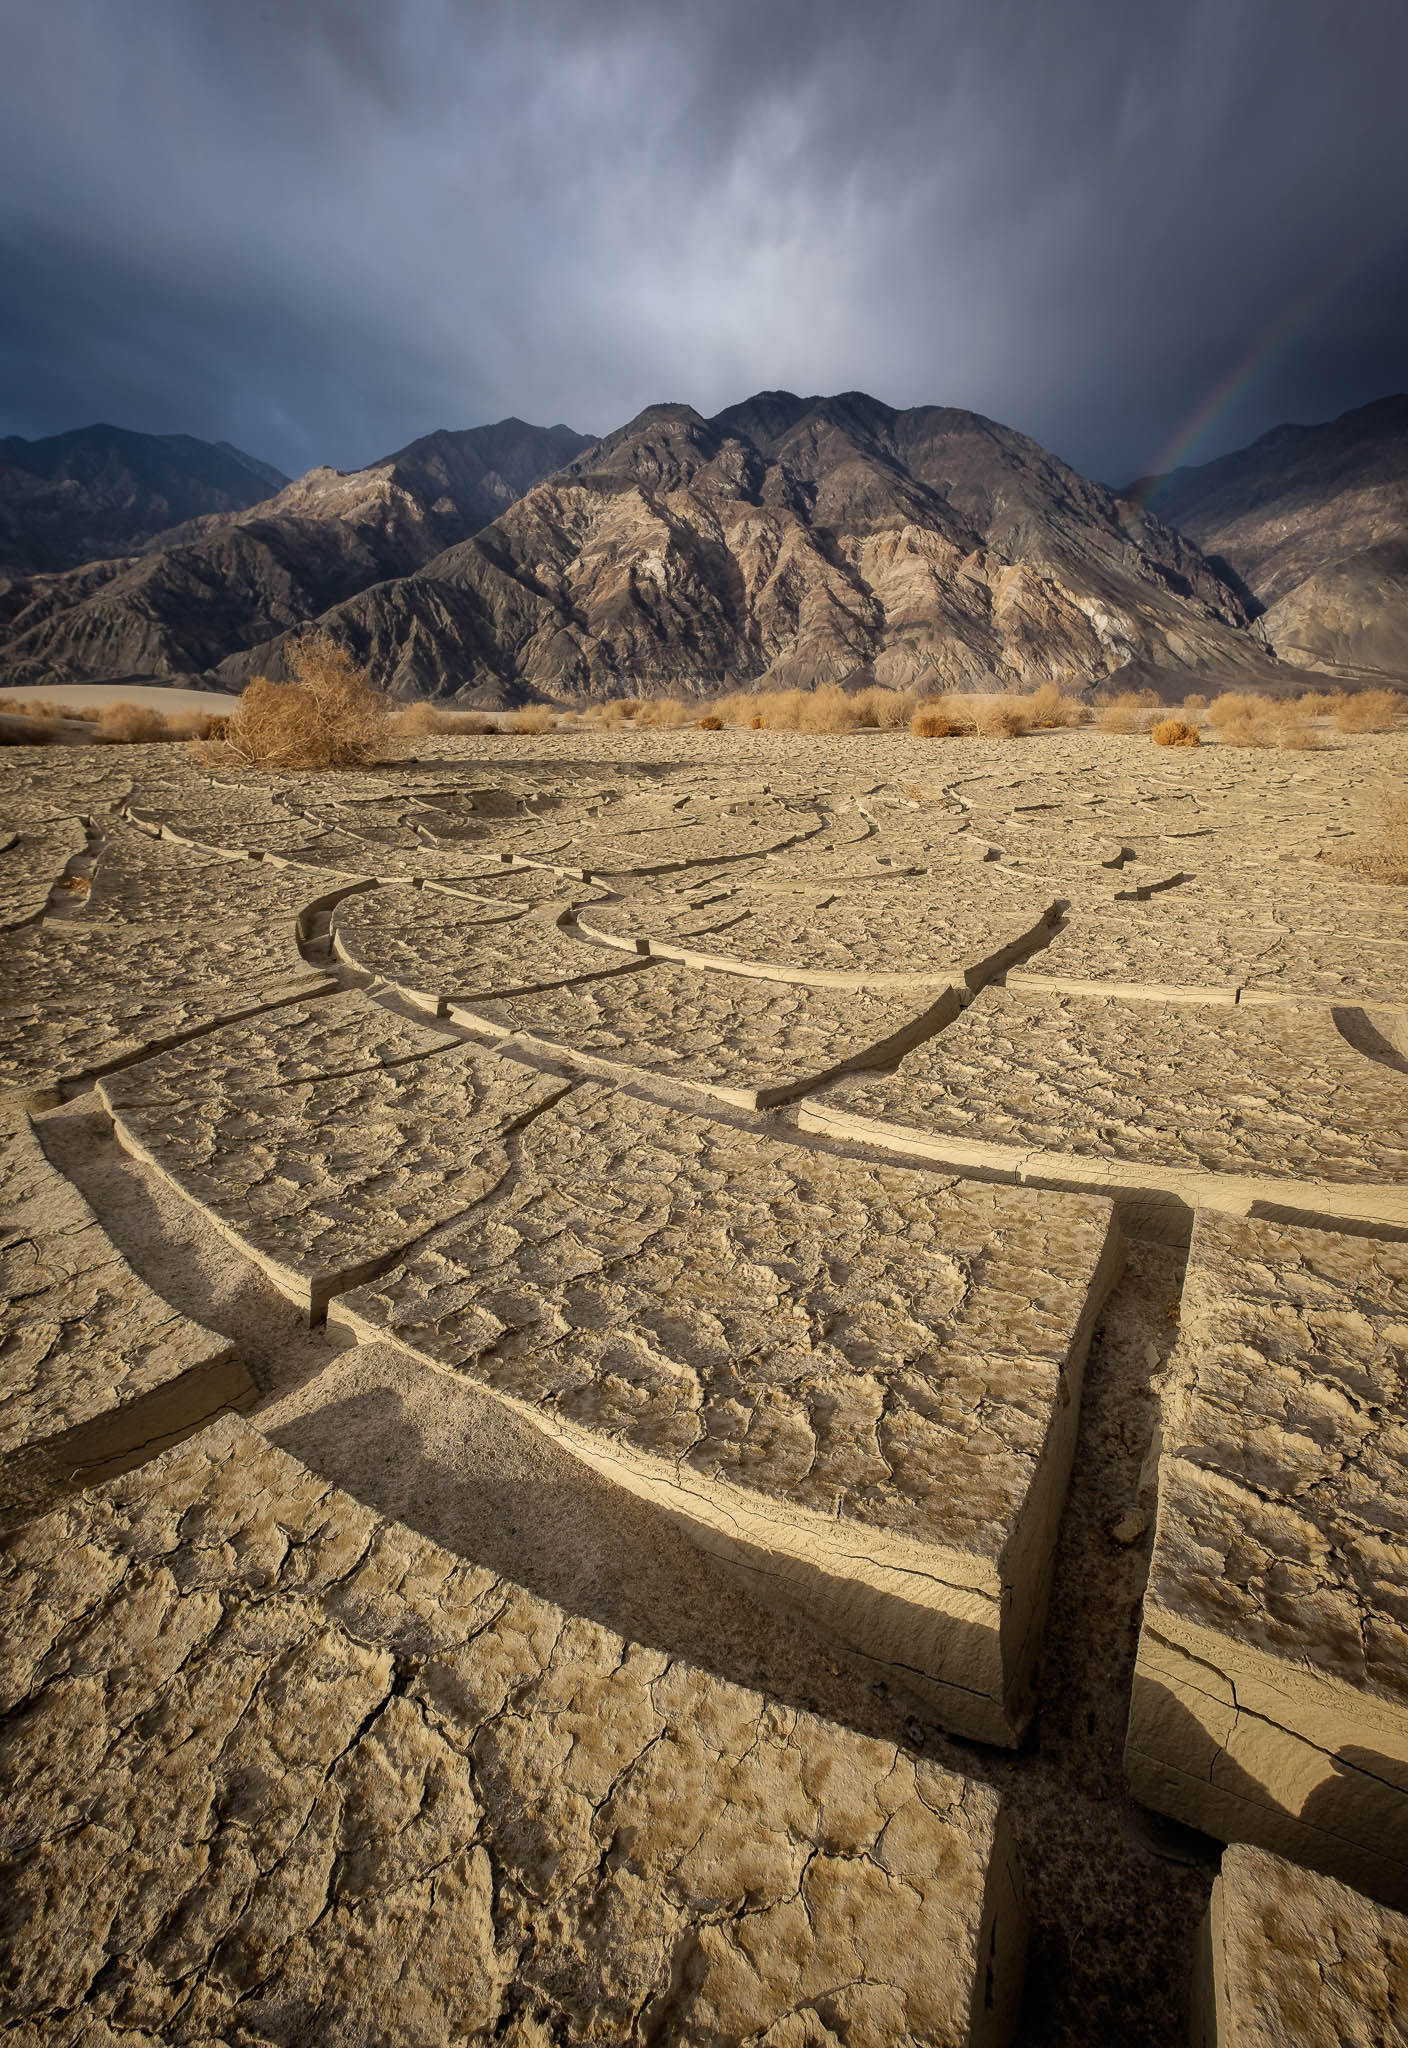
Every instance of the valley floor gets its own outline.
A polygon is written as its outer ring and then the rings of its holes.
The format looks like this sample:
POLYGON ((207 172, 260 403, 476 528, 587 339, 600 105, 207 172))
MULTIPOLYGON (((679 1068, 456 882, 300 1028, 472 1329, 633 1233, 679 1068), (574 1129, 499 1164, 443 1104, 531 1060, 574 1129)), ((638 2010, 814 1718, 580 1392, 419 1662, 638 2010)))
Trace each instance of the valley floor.
MULTIPOLYGON (((1183 2038, 1224 1842, 1265 1850, 1252 1896, 1228 1858, 1209 1953, 1219 2041, 1246 2038, 1239 1919, 1294 1893, 1298 1927, 1359 1930, 1366 1982, 1393 1982, 1408 1951, 1408 1450, 1408 894, 1359 873, 1379 783, 1408 777, 1408 736, 1348 736, 1295 755, 1063 730, 1012 741, 620 729, 415 741, 416 759, 333 777, 208 772, 180 746, 10 748, 0 755, 0 1081, 9 1236, 0 1247, 0 1580, 17 1628, 0 1699, 9 2006, 39 2040, 380 2040, 1165 2043, 1183 2038)), ((1255 2001, 1306 1996, 1265 1967, 1255 2001)))

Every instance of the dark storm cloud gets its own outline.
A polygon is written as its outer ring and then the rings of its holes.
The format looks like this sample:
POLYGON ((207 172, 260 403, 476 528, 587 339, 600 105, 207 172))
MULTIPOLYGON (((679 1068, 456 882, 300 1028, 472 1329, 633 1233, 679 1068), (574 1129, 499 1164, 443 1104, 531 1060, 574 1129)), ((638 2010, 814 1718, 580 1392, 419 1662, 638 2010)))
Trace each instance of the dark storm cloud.
POLYGON ((4 279, 1 428, 35 434, 94 419, 231 438, 288 468, 363 462, 438 424, 463 425, 509 413, 603 432, 661 397, 715 409, 763 386, 869 390, 893 402, 967 404, 1031 432, 1090 472, 1119 481, 1148 466, 1226 379, 1232 395, 1192 454, 1197 460, 1284 417, 1317 418, 1408 383, 1408 185, 1399 97, 1408 30, 1399 0, 1224 0, 1157 7, 1112 0, 914 0, 748 0, 501 0, 253 0, 7 0, 0 134, 0 256, 4 279))

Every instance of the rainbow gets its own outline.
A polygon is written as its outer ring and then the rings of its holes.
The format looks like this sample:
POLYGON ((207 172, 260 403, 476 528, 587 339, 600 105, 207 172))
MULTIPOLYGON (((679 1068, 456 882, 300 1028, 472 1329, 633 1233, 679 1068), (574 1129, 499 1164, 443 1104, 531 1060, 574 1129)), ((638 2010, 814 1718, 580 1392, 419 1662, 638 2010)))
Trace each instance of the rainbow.
POLYGON ((1268 324, 1234 366, 1225 373, 1174 433, 1135 492, 1126 499, 1120 522, 1131 534, 1170 473, 1185 463, 1193 451, 1237 399, 1241 397, 1329 291, 1340 284, 1366 253, 1362 244, 1342 248, 1302 291, 1293 296, 1268 324))

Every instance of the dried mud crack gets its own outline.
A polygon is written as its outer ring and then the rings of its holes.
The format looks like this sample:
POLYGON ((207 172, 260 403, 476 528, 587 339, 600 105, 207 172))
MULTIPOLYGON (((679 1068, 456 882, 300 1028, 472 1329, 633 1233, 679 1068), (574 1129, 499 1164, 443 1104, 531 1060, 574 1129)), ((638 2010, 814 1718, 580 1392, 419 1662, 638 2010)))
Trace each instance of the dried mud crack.
POLYGON ((475 760, 463 744, 302 797, 255 776, 215 783, 161 749, 5 763, 19 816, 0 1032, 8 1064, 0 1467, 12 1489, 1 1579, 17 1625, 0 1708, 0 1765, 18 1795, 0 1849, 21 1932, 4 1958, 12 2010, 40 2041, 98 2029, 164 2039, 426 2039, 1162 2043, 1182 2037, 1192 2000, 1232 1996, 1267 1899, 1334 1918, 1372 1979, 1408 1895, 1408 1695, 1392 1621, 1408 1564, 1398 1440, 1408 1292, 1398 974, 1408 930, 1395 898, 1318 867, 1313 849, 1354 806, 1353 764, 1312 756, 1260 822, 1233 762, 1136 760, 1110 776, 1087 735, 1051 735, 1029 768, 975 740, 970 774, 916 793, 908 744, 631 733, 475 760))

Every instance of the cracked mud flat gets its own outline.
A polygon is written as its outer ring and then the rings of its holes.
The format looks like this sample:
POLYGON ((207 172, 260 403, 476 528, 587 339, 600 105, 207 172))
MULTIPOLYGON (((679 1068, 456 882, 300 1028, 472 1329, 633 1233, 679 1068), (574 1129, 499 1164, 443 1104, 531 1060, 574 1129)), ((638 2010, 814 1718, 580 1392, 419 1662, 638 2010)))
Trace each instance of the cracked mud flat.
POLYGON ((1408 2037, 1408 1920, 1337 1883, 1255 1848, 1237 1846, 1225 1855, 1203 1932, 1196 1997, 1198 2020, 1209 2048, 1382 2048, 1408 2037))
POLYGON ((545 1111, 518 1142, 512 1180, 379 1281, 346 1294, 329 1315, 359 1337, 386 1337, 499 1393, 602 1471, 688 1523, 706 1549, 917 1693, 953 1731, 1003 1743, 1019 1739, 1030 1708, 1030 1669, 1044 1616, 1052 1537, 1066 1480, 1089 1329, 1124 1256, 1108 1204, 939 1182, 783 1145, 587 1085, 545 1111))
MULTIPOLYGON (((11 1573, 39 1564, 88 1615, 55 1632, 29 1705, 0 1723, 26 1793, 4 1947, 32 2040, 296 2039, 309 2014, 344 2039, 765 2039, 773 2044, 998 2038, 1018 1979, 1009 1935, 987 2007, 980 1924, 1006 1864, 993 1830, 954 1860, 931 1834, 900 1916, 882 1833, 858 1861, 812 1805, 711 1750, 642 1829, 611 1830, 570 1774, 635 1724, 600 1714, 564 1753, 552 1719, 612 1669, 764 1692, 739 1725, 801 1728, 825 1757, 864 1755, 867 1798, 901 1765, 960 1789, 946 1816, 1000 1813, 1027 1896, 1028 1968, 1014 2039, 1026 2045, 1181 2038, 1219 1845, 1134 1800, 1122 1771, 1157 1468, 1157 1388, 1178 1332, 1187 1230, 1245 1205, 1247 1157, 1274 1170, 1283 1218, 1348 1202, 1313 1323, 1278 1323, 1322 1449, 1316 1529, 1371 1531, 1379 1614, 1396 1613, 1383 1498, 1395 1491, 1391 1388, 1367 1458, 1345 1459, 1340 1399, 1363 1399, 1365 1321, 1398 1344, 1399 1308, 1368 1310, 1364 1279, 1403 1255, 1374 1203, 1407 1065, 1394 950, 1408 940, 1397 898, 1319 860, 1352 833, 1363 779, 1403 761, 1400 741, 1358 741, 1285 767, 1218 749, 1170 763, 1145 744, 1067 733, 1013 745, 753 735, 590 734, 494 743, 430 742, 422 762, 323 782, 206 776, 174 749, 7 751, 13 929, 0 932, 11 1095, 34 1112, 17 1300, 23 1329, 35 1270, 59 1303, 43 1360, 9 1329, 0 1357, 22 1457, 41 1457, 74 1415, 122 1413, 132 1328, 223 1351, 244 1377, 98 1462, 57 1465, 17 1507, 11 1573), (810 1601, 721 1556, 698 1503, 727 1494, 766 1503, 771 1560, 820 1529, 949 1546, 1009 1526, 1058 1415, 1076 1448, 1068 1499, 1055 1482, 1025 1568, 1052 1585, 1029 1734, 1015 1752, 956 1738, 941 1696, 916 1707, 869 1594, 810 1601), (991 1015, 1047 1014, 1074 959, 1112 1023, 1100 1045, 1041 1039, 1042 1115, 1076 1171, 1047 1190, 1004 1168, 997 1060, 972 1067, 973 1157, 943 1165, 814 1125, 840 1091, 937 1077, 991 1015), (501 1586, 558 1646, 505 1755, 425 1678, 452 1636, 443 1589, 457 1573, 501 1586), (1169 1072, 1208 1078, 1193 1204, 1151 1212, 1100 1176, 1104 1146, 1139 1180, 1170 1169, 1156 1104, 1169 1072), (354 1618, 308 1564, 361 1515, 398 1568, 354 1618), (700 1897, 669 1831, 696 1817, 746 1897, 742 1917, 700 1897), (1127 1271, 1104 1303, 1096 1251, 1069 1252, 1113 1194, 1131 1231, 1127 1271), (129 1882, 170 1814, 217 1816, 161 1836, 166 1893, 129 1882), (120 1550, 133 1566, 91 1612, 78 1580, 120 1550), (340 1736, 335 1703, 390 1658, 390 1675, 340 1736), (477 1854, 520 1858, 510 1886, 475 1891, 477 1854), (224 1619, 199 1643, 182 1632, 218 1583, 224 1619), (1215 1107, 1231 1027, 1241 1064, 1229 1117, 1215 1107), (173 1518, 166 1476, 180 1460, 199 1500, 173 1518), (412 1652, 387 1620, 424 1592, 412 1652), (882 1069, 818 1087, 858 1052, 882 1069), (454 2026, 460 1997, 493 2015, 454 2026)), ((1293 1870, 1299 1924, 1321 1951, 1354 1912, 1293 1870)), ((1379 1679, 1340 1667, 1343 1767, 1379 1679)), ((460 1681, 488 1684, 494 1628, 454 1650, 460 1681)), ((1362 2017, 1374 2018, 1375 1906, 1361 1906, 1362 2017)), ((1271 1612, 1297 1561, 1262 1535, 1271 1612)), ((1242 1557, 1192 1567, 1250 1586, 1242 1557)), ((1315 1607, 1314 1644, 1348 1639, 1315 1607)))
POLYGON ((1245 1213, 1254 1204, 1408 1230, 1408 1074, 1367 1056, 1348 1039, 1331 1004, 1156 1001, 1038 989, 1033 978, 1025 987, 983 990, 955 1023, 883 1075, 847 1077, 806 1105, 809 1126, 955 1164, 988 1165, 1047 1186, 1102 1186, 1122 1196, 1136 1221, 1186 1223, 1203 1205, 1245 1213))
POLYGON ((628 1643, 377 1517, 317 1479, 242 1423, 228 1420, 72 1513, 33 1523, 10 1547, 5 1594, 24 1616, 3 1670, 4 1772, 19 1792, 0 1827, 8 1906, 29 1937, 7 1991, 11 2020, 80 2009, 88 2021, 163 2040, 310 2038, 573 2040, 784 2040, 818 2012, 855 2040, 1000 2040, 1020 1961, 1020 1914, 997 1796, 895 1747, 834 1727, 628 1643), (74 1830, 84 1846, 75 1892, 74 1830))
POLYGON ((1401 1906, 1408 1906, 1408 1432, 1404 1403, 1408 1352, 1408 1246, 1282 1225, 1202 1215, 1194 1234, 1184 1298, 1184 1327, 1165 1395, 1156 1530, 1128 1739, 1130 1777, 1143 1796, 1191 1823, 1293 1855, 1401 1906))

